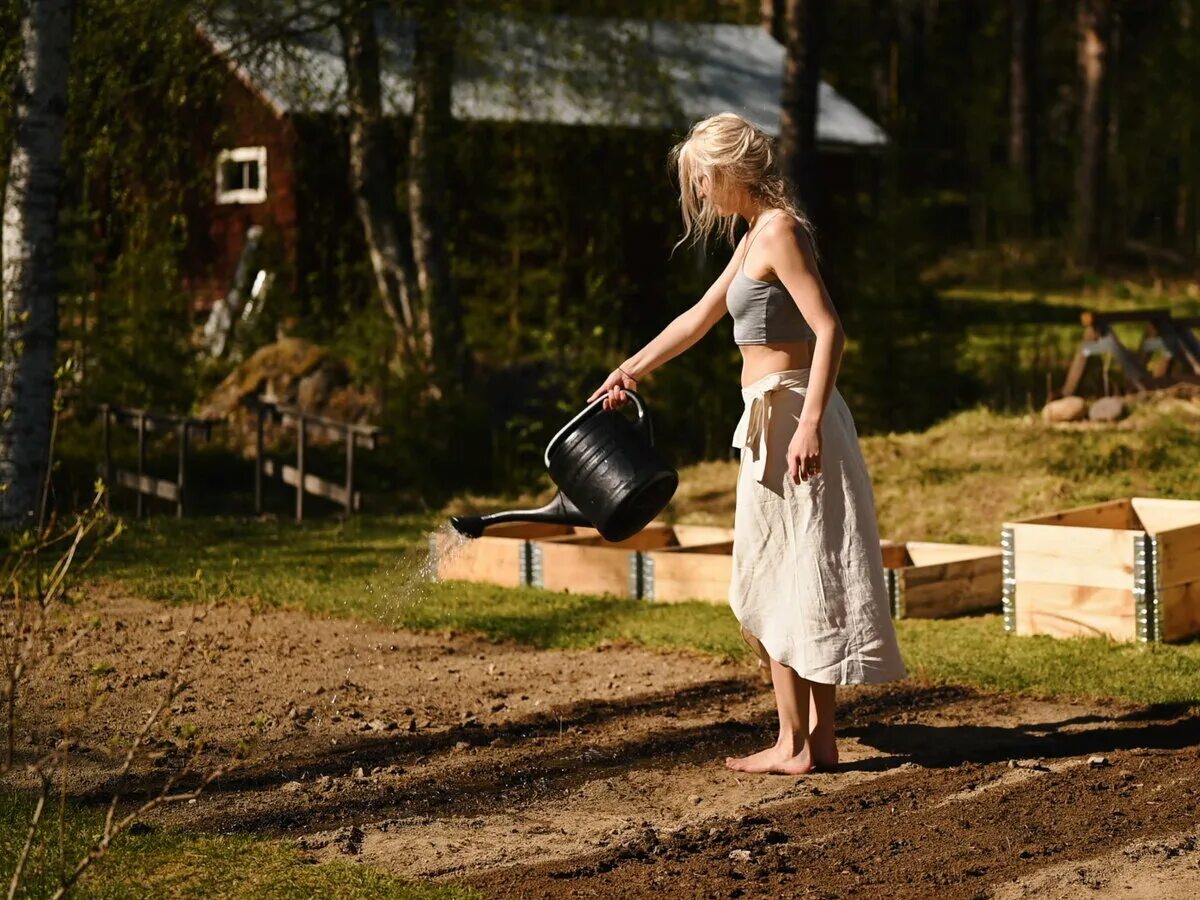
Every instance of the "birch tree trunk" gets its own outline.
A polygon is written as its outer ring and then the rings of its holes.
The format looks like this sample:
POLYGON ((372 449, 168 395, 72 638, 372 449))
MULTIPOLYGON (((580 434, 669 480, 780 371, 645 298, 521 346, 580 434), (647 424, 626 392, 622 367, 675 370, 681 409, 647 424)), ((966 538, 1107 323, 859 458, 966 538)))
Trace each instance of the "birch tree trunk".
POLYGON ((350 158, 351 180, 357 214, 362 225, 380 300, 395 333, 397 344, 407 362, 418 371, 428 369, 431 355, 431 337, 423 323, 417 277, 411 249, 400 227, 401 218, 396 201, 395 167, 390 164, 382 110, 379 44, 371 0, 347 0, 340 23, 347 75, 350 124, 350 158))
POLYGON ((409 150, 409 208, 413 250, 423 304, 428 310, 432 338, 435 377, 447 386, 464 387, 472 377, 472 363, 465 341, 462 311, 452 274, 448 242, 448 198, 446 168, 453 128, 451 101, 458 21, 455 5, 447 0, 419 0, 414 5, 414 95, 409 150))
POLYGON ((1085 269, 1093 269, 1099 260, 1102 225, 1101 195, 1104 179, 1104 162, 1106 150, 1107 115, 1106 88, 1111 12, 1109 0, 1079 0, 1077 10, 1078 59, 1080 75, 1080 149, 1076 173, 1074 219, 1074 243, 1076 259, 1085 269))
POLYGON ((817 205, 816 191, 818 102, 822 48, 829 0, 787 0, 785 24, 785 67, 780 126, 781 152, 784 170, 795 184, 803 204, 811 210, 817 205))
POLYGON ((0 353, 0 529, 18 529, 35 525, 39 491, 49 460, 57 333, 57 219, 62 170, 61 156, 66 110, 72 11, 72 0, 23 0, 21 7, 21 51, 15 87, 14 139, 3 205, 0 290, 3 306, 3 344, 0 353))

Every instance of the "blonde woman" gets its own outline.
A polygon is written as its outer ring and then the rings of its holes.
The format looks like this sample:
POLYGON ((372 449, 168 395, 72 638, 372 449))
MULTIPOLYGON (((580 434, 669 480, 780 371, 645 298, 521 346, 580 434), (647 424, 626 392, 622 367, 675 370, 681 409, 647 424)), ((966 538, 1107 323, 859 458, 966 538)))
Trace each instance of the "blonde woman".
POLYGON ((851 414, 835 385, 844 343, 842 326, 819 273, 811 223, 795 204, 778 172, 771 137, 735 113, 723 113, 697 122, 670 154, 678 174, 684 233, 679 243, 721 233, 733 245, 739 219, 748 226, 725 269, 700 300, 610 374, 588 401, 607 395, 601 405, 608 410, 628 402, 626 393, 650 372, 694 345, 729 311, 734 321, 734 339, 744 357, 740 383, 745 406, 731 443, 741 449, 736 499, 730 604, 744 636, 772 677, 780 729, 774 746, 742 758, 727 757, 726 766, 742 772, 800 774, 837 767, 834 721, 836 685, 894 680, 906 676, 890 616, 871 484, 851 414))

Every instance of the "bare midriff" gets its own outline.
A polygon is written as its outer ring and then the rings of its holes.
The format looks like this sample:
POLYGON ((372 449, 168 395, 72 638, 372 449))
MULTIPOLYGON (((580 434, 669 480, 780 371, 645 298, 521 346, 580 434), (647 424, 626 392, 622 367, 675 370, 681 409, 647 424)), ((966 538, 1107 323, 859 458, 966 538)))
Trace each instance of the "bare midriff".
POLYGON ((790 369, 805 369, 811 366, 815 342, 808 340, 772 343, 738 345, 743 357, 743 365, 741 375, 741 386, 745 387, 761 378, 773 373, 790 369))

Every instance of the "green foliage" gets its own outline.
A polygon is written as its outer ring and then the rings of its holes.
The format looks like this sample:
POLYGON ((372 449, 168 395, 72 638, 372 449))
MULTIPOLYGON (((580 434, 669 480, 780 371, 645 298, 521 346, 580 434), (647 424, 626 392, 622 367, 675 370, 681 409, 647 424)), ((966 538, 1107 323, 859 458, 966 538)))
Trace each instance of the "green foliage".
POLYGON ((182 280, 181 260, 197 239, 191 222, 211 191, 210 174, 196 167, 196 143, 220 138, 214 106, 221 69, 196 39, 187 4, 166 4, 156 0, 87 0, 76 12, 71 61, 70 98, 64 152, 68 189, 63 238, 67 267, 61 306, 63 350, 82 359, 84 404, 106 401, 184 410, 192 404, 196 371, 189 343, 192 326, 189 292, 182 280))

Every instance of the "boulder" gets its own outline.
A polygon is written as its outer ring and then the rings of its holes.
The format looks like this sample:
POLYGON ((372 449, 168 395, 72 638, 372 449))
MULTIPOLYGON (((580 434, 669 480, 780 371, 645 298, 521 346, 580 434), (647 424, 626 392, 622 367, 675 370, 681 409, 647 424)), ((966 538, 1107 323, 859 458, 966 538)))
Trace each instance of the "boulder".
POLYGON ((1093 402, 1088 412, 1089 420, 1100 422, 1115 422, 1125 417, 1128 413, 1128 409, 1124 400, 1119 397, 1106 397, 1093 402))
MULTIPOLYGON (((320 346, 299 338, 289 337, 260 348, 230 373, 200 404, 199 416, 225 420, 226 426, 213 434, 236 448, 249 457, 254 451, 257 417, 246 404, 260 395, 270 395, 279 403, 298 407, 309 413, 337 420, 372 424, 380 414, 378 397, 372 392, 353 387, 346 364, 320 346)), ((322 444, 333 440, 333 434, 314 430, 309 437, 310 444, 322 444)), ((265 436, 268 444, 273 444, 281 434, 278 426, 268 425, 265 436)))
POLYGON ((1088 413, 1088 404, 1082 397, 1070 396, 1048 402, 1041 411, 1044 422, 1052 423, 1078 421, 1084 419, 1088 413))

